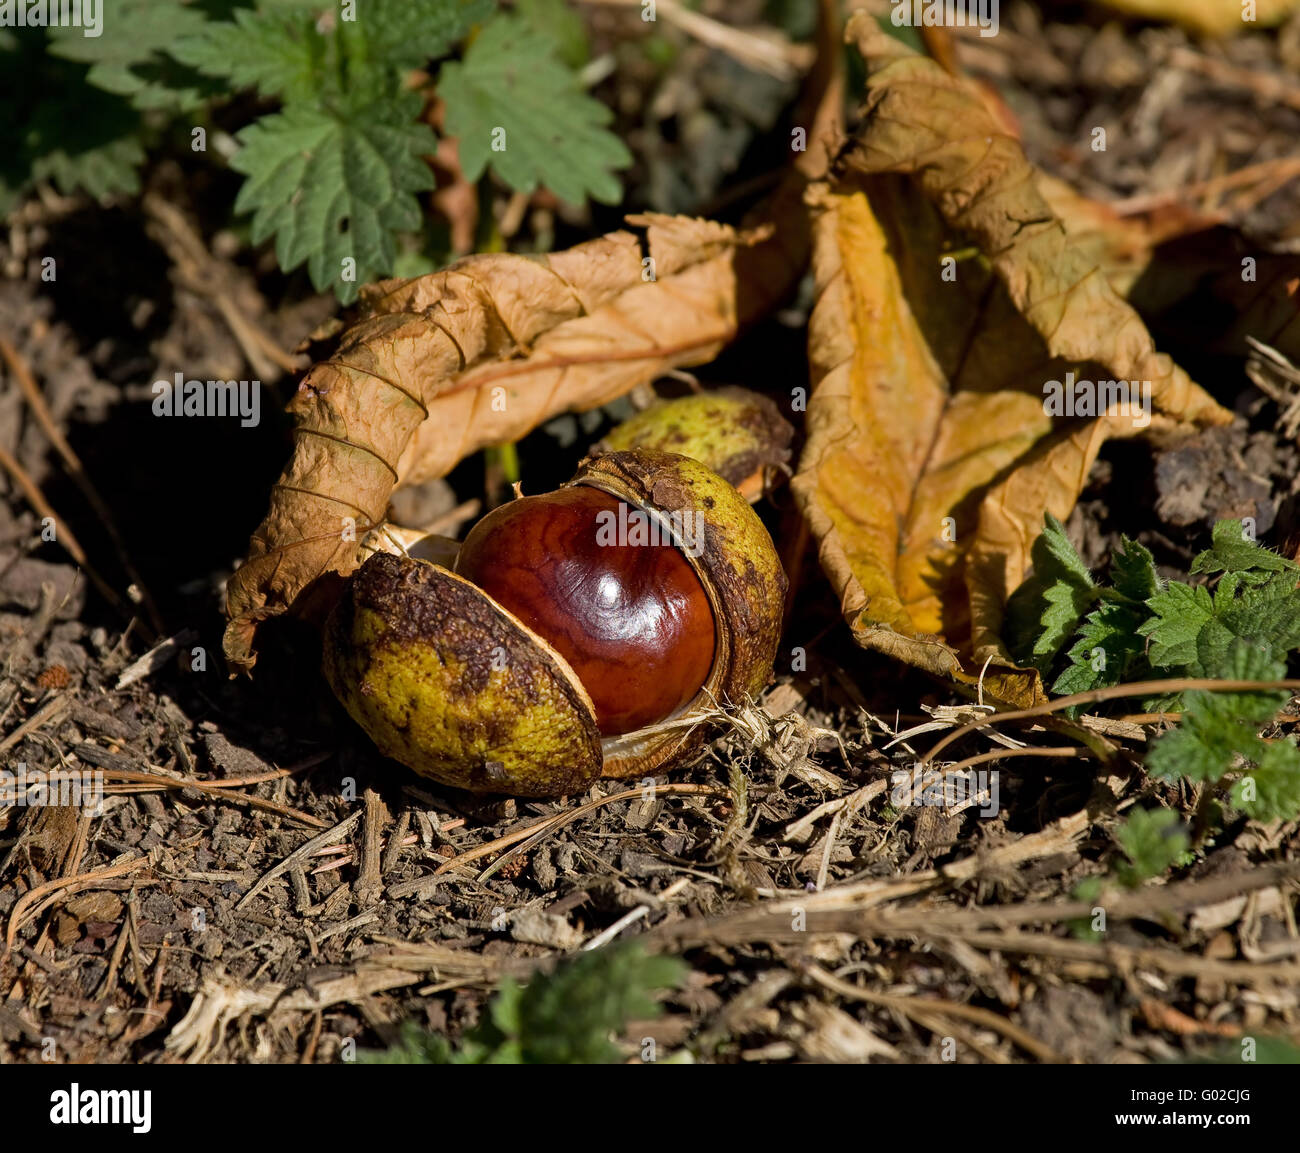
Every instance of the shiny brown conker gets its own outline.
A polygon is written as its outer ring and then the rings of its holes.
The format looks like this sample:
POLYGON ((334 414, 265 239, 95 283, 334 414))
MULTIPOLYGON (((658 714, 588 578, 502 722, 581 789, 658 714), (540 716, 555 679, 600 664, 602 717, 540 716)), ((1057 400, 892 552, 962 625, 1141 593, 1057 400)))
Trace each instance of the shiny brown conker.
MULTIPOLYGON (((655 543, 633 543, 629 534, 609 534, 625 502, 593 487, 578 485, 544 495, 514 499, 485 516, 467 535, 456 563, 456 572, 479 587, 551 645, 569 663, 594 702, 596 724, 604 737, 621 735, 665 719, 694 699, 710 674, 715 654, 715 615, 699 576, 681 549, 661 535, 655 543)), ((628 524, 626 505, 621 524, 628 524)))

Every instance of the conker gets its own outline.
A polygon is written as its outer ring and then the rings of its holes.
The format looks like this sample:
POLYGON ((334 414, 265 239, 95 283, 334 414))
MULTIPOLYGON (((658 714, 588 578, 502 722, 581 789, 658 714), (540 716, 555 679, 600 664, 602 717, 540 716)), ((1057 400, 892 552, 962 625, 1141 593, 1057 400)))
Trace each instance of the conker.
POLYGON ((577 486, 544 495, 518 498, 487 515, 467 535, 454 568, 550 643, 571 666, 593 700, 597 727, 603 736, 620 735, 665 719, 695 698, 712 668, 715 649, 715 616, 702 582, 669 534, 643 520, 637 526, 650 543, 628 543, 635 538, 616 530, 630 523, 627 504, 591 486, 577 486))
POLYGON ((546 797, 581 791, 599 776, 639 778, 671 769, 696 753, 718 711, 745 704, 768 683, 779 638, 786 580, 764 524, 735 487, 700 462, 675 454, 636 447, 587 460, 560 492, 516 500, 487 516, 468 536, 453 570, 404 552, 375 551, 348 580, 325 628, 322 672, 339 700, 384 754, 439 782, 472 791, 546 797), (630 527, 633 513, 659 527, 660 539, 647 541, 630 527), (613 539, 599 530, 613 512, 615 529, 613 539))

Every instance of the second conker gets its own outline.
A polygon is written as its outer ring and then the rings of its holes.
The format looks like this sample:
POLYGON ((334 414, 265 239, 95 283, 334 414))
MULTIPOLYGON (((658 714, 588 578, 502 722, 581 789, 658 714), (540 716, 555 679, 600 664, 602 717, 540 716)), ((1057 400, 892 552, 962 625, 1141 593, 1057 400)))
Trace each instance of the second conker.
POLYGON ((483 518, 466 537, 454 570, 483 590, 545 640, 570 664, 592 699, 601 736, 620 735, 667 718, 696 697, 714 664, 715 615, 701 580, 670 533, 616 497, 590 486, 578 486, 539 496, 517 498, 483 518))

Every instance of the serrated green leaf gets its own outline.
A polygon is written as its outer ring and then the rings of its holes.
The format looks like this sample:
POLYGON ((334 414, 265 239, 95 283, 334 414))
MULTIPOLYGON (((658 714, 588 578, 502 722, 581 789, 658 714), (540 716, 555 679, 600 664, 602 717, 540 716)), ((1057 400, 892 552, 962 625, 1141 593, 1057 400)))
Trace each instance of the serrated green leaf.
POLYGON ((99 36, 85 36, 83 28, 69 25, 49 29, 51 54, 91 65, 86 79, 94 86, 126 98, 139 110, 163 109, 188 111, 212 93, 214 87, 197 76, 195 72, 169 56, 167 51, 178 39, 199 33, 207 22, 206 14, 189 0, 119 0, 102 6, 102 26, 99 36))
MULTIPOLYGON (((1300 647, 1300 591, 1296 590, 1297 566, 1245 539, 1239 522, 1220 522, 1214 529, 1214 547, 1198 559, 1193 571, 1220 574, 1214 592, 1175 581, 1160 589, 1150 551, 1124 538, 1111 563, 1112 588, 1096 588, 1058 523, 1050 519, 1034 550, 1034 575, 1010 600, 1006 618, 1026 636, 1025 648, 1011 650, 1045 672, 1054 666, 1064 629, 1076 636, 1066 655, 1068 664, 1051 686, 1055 694, 1077 693, 1146 676, 1150 665, 1183 676, 1266 682, 1285 677, 1287 654, 1300 647), (1079 607, 1099 598, 1100 603, 1078 623, 1079 607)), ((1216 785, 1235 772, 1247 774, 1233 786, 1234 804, 1251 815, 1292 817, 1300 811, 1300 751, 1292 739, 1266 742, 1259 735, 1290 697, 1281 691, 1218 693, 1201 691, 1159 701, 1161 711, 1181 703, 1183 714, 1177 727, 1152 742, 1146 758, 1147 771, 1166 780, 1188 779, 1216 785)), ((1148 817, 1138 816, 1123 842, 1131 862, 1120 871, 1129 884, 1164 870, 1182 853, 1154 840, 1148 817)))
POLYGON ((1069 540, 1061 523, 1049 513, 1045 515, 1045 527, 1031 548, 1032 574, 1010 598, 1007 605, 1005 634, 1013 656, 1048 675, 1061 650, 1079 626, 1081 619, 1096 598, 1097 588, 1087 568, 1069 540))
POLYGON ((609 1036, 623 1028, 628 1020, 657 1017, 662 1010, 652 993, 680 983, 686 968, 675 958, 647 954, 636 942, 617 948, 584 953, 562 965, 548 977, 531 980, 520 995, 516 1019, 519 1027, 509 1038, 519 1043, 523 1061, 544 1064, 605 1063, 618 1060, 620 1055, 609 1036))
POLYGON ((1152 666, 1159 668, 1174 668, 1193 665, 1197 662, 1197 643, 1202 627, 1214 617, 1214 602, 1205 587, 1193 587, 1177 582, 1172 582, 1145 602, 1153 616, 1139 627, 1140 634, 1149 639, 1148 658, 1152 666))
POLYGON ((492 16, 496 8, 496 0, 363 0, 358 4, 356 25, 363 35, 372 59, 386 62, 397 68, 413 68, 445 55, 470 33, 472 28, 492 16))
POLYGON ((264 96, 280 96, 287 102, 314 99, 357 106, 400 91, 401 74, 443 55, 495 10, 495 0, 365 0, 349 10, 356 19, 343 19, 340 13, 323 20, 320 6, 291 3, 235 11, 230 22, 211 23, 195 35, 183 37, 171 48, 172 55, 206 75, 226 79, 234 88, 255 88, 264 96))
POLYGON ((1133 664, 1144 655, 1145 643, 1137 628, 1146 619, 1144 614, 1125 604, 1107 601, 1086 617, 1078 633, 1078 639, 1066 655, 1070 663, 1052 685, 1052 693, 1066 695, 1119 684, 1125 680, 1139 679, 1132 674, 1133 664))
POLYGON ((1194 574, 1224 572, 1231 573, 1275 572, 1298 569, 1295 563, 1260 546, 1253 536, 1248 536, 1243 522, 1236 520, 1219 520, 1212 529, 1212 547, 1195 558, 1189 571, 1194 574))
POLYGON ((1300 591, 1295 588, 1296 577, 1288 571, 1271 576, 1262 584, 1242 589, 1239 596, 1228 596, 1224 591, 1224 584, 1230 577, 1223 577, 1215 596, 1216 617, 1232 635, 1266 644, 1277 654, 1286 654, 1300 647, 1300 591))
POLYGON ((1231 794, 1234 806, 1256 820, 1292 819, 1300 813, 1300 752, 1293 739, 1287 738, 1263 744, 1256 755, 1257 763, 1253 770, 1234 784, 1231 794))
POLYGON ((1112 590, 1102 590, 1103 604, 1084 618, 1075 643, 1066 654, 1069 664, 1052 686, 1053 693, 1065 695, 1116 685, 1128 680, 1141 679, 1150 670, 1145 657, 1146 641, 1139 631, 1151 613, 1144 603, 1158 591, 1158 580, 1152 555, 1144 546, 1123 536, 1111 563, 1112 590))
POLYGON ((138 169, 145 156, 139 136, 139 116, 125 100, 104 93, 88 85, 84 66, 53 57, 43 51, 40 32, 28 31, 7 37, 8 49, 0 53, 0 104, 6 111, 0 119, 0 211, 6 211, 34 181, 51 181, 65 196, 83 191, 100 198, 116 194, 133 194, 139 190, 138 169))
POLYGON ((580 203, 588 197, 611 204, 620 199, 621 187, 613 172, 631 163, 631 155, 621 141, 604 127, 612 118, 610 111, 583 91, 575 75, 556 58, 551 41, 531 35, 527 25, 517 18, 500 16, 489 22, 470 46, 463 61, 444 64, 439 80, 439 92, 446 104, 446 132, 458 140, 461 165, 467 180, 477 180, 489 164, 510 187, 529 193, 542 183, 564 202, 580 203))
POLYGON ((453 1057, 450 1045, 444 1037, 420 1028, 408 1021, 401 1029, 399 1039, 393 1046, 386 1050, 373 1051, 365 1050, 358 1052, 357 1059, 359 1064, 444 1064, 452 1062, 453 1057))
POLYGON ((303 99, 323 89, 322 73, 326 45, 309 11, 279 10, 264 12, 242 9, 235 11, 232 21, 210 23, 196 34, 179 38, 169 49, 175 58, 206 75, 227 80, 232 88, 255 88, 265 97, 281 96, 288 100, 303 99))
POLYGON ((1153 666, 1189 676, 1224 677, 1228 651, 1234 639, 1247 640, 1276 654, 1285 654, 1300 646, 1300 596, 1291 570, 1257 573, 1257 583, 1251 583, 1241 571, 1224 573, 1212 596, 1206 589, 1173 582, 1146 602, 1153 616, 1139 628, 1150 640, 1149 659, 1153 666))
POLYGON ((432 174, 421 158, 436 146, 430 128, 414 121, 421 101, 418 95, 408 92, 385 104, 377 104, 345 114, 295 104, 240 131, 241 148, 230 164, 248 177, 236 202, 236 211, 254 211, 253 236, 255 244, 274 235, 278 262, 286 271, 306 262, 314 285, 320 290, 331 287, 342 302, 354 300, 359 286, 390 272, 396 253, 394 233, 418 228, 421 214, 414 193, 433 186, 432 174))
POLYGON ((677 958, 647 954, 638 942, 629 943, 584 953, 562 960, 552 973, 538 973, 524 986, 506 976, 476 1027, 467 1033, 459 1050, 453 1053, 444 1039, 407 1026, 398 1045, 383 1054, 368 1054, 362 1058, 372 1063, 539 1064, 585 1064, 621 1061, 621 1053, 610 1039, 634 1019, 655 1019, 663 1010, 654 994, 681 984, 687 967, 677 958))
POLYGON ((1120 545, 1113 555, 1110 575, 1113 591, 1132 601, 1143 603, 1158 592, 1159 583, 1152 554, 1145 546, 1126 537, 1121 537, 1120 545))
POLYGON ((1204 623, 1197 637, 1195 649, 1196 653, 1195 659, 1178 670, 1183 676, 1224 677, 1229 675, 1222 670, 1229 664, 1233 643, 1241 638, 1220 619, 1216 617, 1204 623))
POLYGON ((1194 781, 1216 782, 1232 767, 1244 735, 1237 731, 1231 716, 1213 705, 1195 705, 1188 699, 1178 726, 1152 743, 1145 760, 1147 771, 1157 777, 1171 782, 1184 778, 1194 781))
POLYGON ((618 947, 583 953, 558 965, 553 973, 535 976, 526 986, 505 990, 501 1004, 494 1002, 487 1023, 476 1028, 471 1035, 495 1063, 563 1064, 580 1063, 606 1063, 619 1060, 619 1052, 610 1039, 632 1018, 654 1018, 661 1010, 653 992, 679 984, 686 969, 678 959, 646 954, 637 942, 618 947))
POLYGON ((1115 830, 1115 839, 1129 860, 1129 864, 1117 868, 1117 875, 1121 882, 1132 889, 1148 879, 1163 875, 1165 871, 1180 860, 1189 849, 1189 838, 1177 813, 1169 809, 1135 809, 1131 810, 1126 821, 1115 830))
MULTIPOLYGON (((1215 675, 1224 680, 1268 681, 1284 678, 1287 671, 1285 661, 1275 656, 1267 643, 1245 638, 1234 638, 1227 650, 1226 656, 1215 675)), ((1287 700, 1285 691, 1274 691, 1262 694, 1254 693, 1244 695, 1251 698, 1263 696, 1277 698, 1271 710, 1262 704, 1253 710, 1245 702, 1237 705, 1247 720, 1266 720, 1287 700)), ((1221 699, 1229 699, 1237 694, 1213 694, 1221 699)))
MULTIPOLYGON (((1258 738, 1258 730, 1269 722, 1290 696, 1281 691, 1219 693, 1195 691, 1184 694, 1184 712, 1177 728, 1154 741, 1145 759, 1148 772, 1167 780, 1186 779, 1215 782, 1243 762, 1258 762, 1266 745, 1258 738)), ((1285 676, 1285 665, 1265 649, 1235 637, 1229 645, 1220 675, 1223 679, 1270 681, 1285 676)))
POLYGON ((74 153, 60 147, 34 160, 32 167, 32 179, 50 181, 64 196, 82 191, 97 199, 119 194, 134 195, 140 191, 138 171, 145 159, 145 151, 139 139, 130 134, 93 147, 84 147, 74 153))

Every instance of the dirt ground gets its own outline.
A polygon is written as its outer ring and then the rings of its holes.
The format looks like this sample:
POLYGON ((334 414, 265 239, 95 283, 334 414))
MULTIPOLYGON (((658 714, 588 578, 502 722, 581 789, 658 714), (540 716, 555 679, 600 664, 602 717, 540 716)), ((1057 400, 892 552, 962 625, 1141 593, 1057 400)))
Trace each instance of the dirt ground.
MULTIPOLYGON (((0 444, 68 525, 118 604, 114 606, 58 544, 42 541, 42 507, 7 475, 0 507, 0 767, 103 771, 103 813, 65 807, 0 809, 0 1062, 335 1062, 354 1045, 380 1048, 410 1019, 455 1038, 474 1023, 491 988, 611 931, 684 956, 692 971, 661 1019, 634 1032, 705 1061, 944 1061, 980 1062, 1148 1062, 1206 1053, 1245 1032, 1300 1037, 1300 934, 1295 923, 1300 827, 1238 820, 1208 842, 1194 863, 1115 901, 1104 940, 1071 931, 1090 908, 1071 896, 1080 880, 1105 871, 1117 851, 1106 830, 1127 807, 1151 796, 1190 815, 1199 798, 1141 775, 1142 730, 1113 732, 1122 751, 1111 763, 1050 759, 1003 771, 998 816, 898 805, 890 776, 977 712, 950 689, 854 648, 810 551, 787 635, 805 639, 806 668, 783 667, 755 713, 649 796, 615 781, 561 801, 484 800, 436 787, 377 755, 320 681, 315 638, 286 625, 267 638, 254 680, 228 678, 221 657, 222 593, 288 452, 288 429, 271 413, 292 385, 231 316, 291 350, 336 308, 213 221, 230 188, 191 180, 167 157, 149 165, 144 198, 105 207, 44 191, 16 211, 0 241, 0 333, 13 349, 0 384, 0 444), (196 378, 280 377, 260 427, 154 418, 148 385, 179 371, 196 378), (159 638, 181 635, 174 650, 143 670, 133 664, 159 638), (50 413, 43 423, 23 386, 26 373, 50 413), (84 465, 84 479, 56 449, 51 429, 84 465), (41 283, 39 260, 57 256, 58 282, 41 283)), ((1244 348, 1214 300, 1214 271, 1247 243, 1275 278, 1300 277, 1300 180, 1271 180, 1300 142, 1300 25, 1208 47, 1171 28, 1109 22, 1083 6, 1006 3, 999 37, 952 36, 960 67, 998 89, 1034 161, 1096 199, 1220 214, 1219 227, 1160 247, 1133 294, 1162 346, 1239 416, 1235 425, 1178 445, 1111 444, 1068 526, 1089 564, 1102 564, 1122 532, 1151 547, 1164 576, 1182 576, 1219 516, 1252 516, 1269 544, 1297 539, 1298 452, 1278 404, 1246 378, 1244 348), (1088 148, 1093 126, 1109 126, 1109 149, 1088 148)), ((624 208, 740 214, 766 186, 796 83, 754 82, 722 52, 692 44, 681 66, 683 91, 652 90, 633 72, 605 81, 637 158, 624 208)), ((698 377, 776 391, 805 378, 806 291, 698 377)), ((565 476, 609 416, 540 429, 519 446, 522 469, 537 492, 565 476)), ((417 495, 428 514, 500 497, 500 483, 475 459, 417 495)), ((605 210, 558 226, 557 247, 615 224, 605 210)), ((788 527, 793 502, 779 490, 763 513, 775 532, 788 527)), ((949 751, 962 758, 998 747, 987 729, 949 751)), ((1052 738, 1046 727, 1007 729, 1030 744, 1052 738)))

